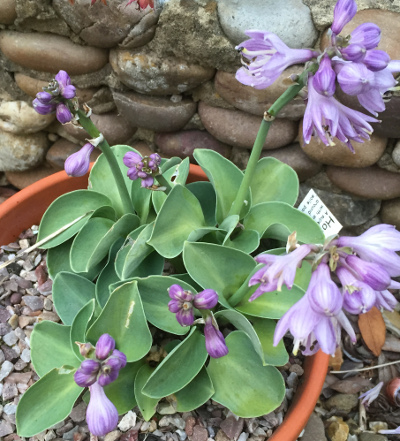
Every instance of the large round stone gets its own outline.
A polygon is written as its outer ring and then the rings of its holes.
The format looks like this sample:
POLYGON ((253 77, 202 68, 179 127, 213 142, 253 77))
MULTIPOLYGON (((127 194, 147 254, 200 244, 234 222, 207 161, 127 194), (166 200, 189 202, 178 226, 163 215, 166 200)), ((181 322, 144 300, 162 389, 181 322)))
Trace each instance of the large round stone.
POLYGON ((74 43, 67 38, 56 35, 51 35, 44 33, 23 33, 12 31, 2 31, 0 34, 0 49, 7 58, 16 63, 24 67, 40 71, 56 73, 61 69, 67 71, 71 75, 80 75, 97 71, 106 65, 108 61, 108 51, 102 49, 86 46, 82 46, 74 43))
POLYGON ((391 225, 395 225, 397 229, 400 229, 400 198, 396 198, 388 201, 383 201, 381 210, 380 214, 383 222, 391 225))
POLYGON ((110 53, 110 62, 114 71, 122 83, 131 88, 137 92, 152 95, 165 95, 180 94, 192 89, 213 77, 214 73, 214 69, 191 63, 185 60, 167 56, 160 58, 153 53, 145 52, 141 50, 135 50, 113 49, 110 53))
POLYGON ((16 0, 2 0, 0 3, 0 23, 3 24, 7 25, 12 24, 17 17, 16 10, 16 0))
MULTIPOLYGON (((238 110, 231 110, 220 108, 210 106, 200 101, 198 110, 202 123, 209 133, 222 142, 232 146, 250 149, 252 148, 258 132, 261 122, 261 118, 238 110)), ((297 136, 298 126, 297 122, 285 119, 276 119, 271 126, 265 143, 263 149, 275 149, 292 143, 297 136)))
POLYGON ((168 98, 148 96, 132 92, 120 93, 115 92, 113 95, 120 115, 128 121, 131 125, 159 132, 173 132, 182 129, 188 122, 194 114, 197 106, 191 99, 184 99, 178 102, 174 102, 168 98))
POLYGON ((12 171, 6 173, 6 177, 9 182, 18 189, 22 189, 28 186, 41 179, 51 175, 58 171, 50 166, 49 164, 44 163, 32 169, 16 172, 18 171, 10 172, 12 171))
MULTIPOLYGON (((260 90, 243 84, 236 80, 235 75, 224 71, 218 71, 215 77, 215 91, 224 99, 229 103, 238 109, 256 115, 263 116, 265 111, 276 101, 289 86, 293 84, 289 77, 293 74, 300 74, 303 68, 302 66, 292 66, 285 70, 275 82, 270 87, 260 90)), ((282 109, 276 117, 280 118, 299 119, 303 116, 305 108, 305 104, 303 99, 299 97, 293 100, 282 109)))
POLYGON ((23 171, 34 167, 43 161, 48 145, 48 140, 46 135, 42 132, 24 136, 6 132, 4 131, 0 131, 0 171, 23 171))

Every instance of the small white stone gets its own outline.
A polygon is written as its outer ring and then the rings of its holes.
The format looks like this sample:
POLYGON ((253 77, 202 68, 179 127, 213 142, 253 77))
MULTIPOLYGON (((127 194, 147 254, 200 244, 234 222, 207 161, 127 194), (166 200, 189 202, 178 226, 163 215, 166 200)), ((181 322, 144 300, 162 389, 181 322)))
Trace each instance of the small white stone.
POLYGON ((249 436, 249 434, 245 432, 242 432, 239 437, 237 441, 246 441, 249 436))
POLYGON ((5 405, 3 409, 3 412, 8 415, 12 415, 16 413, 17 405, 10 403, 9 403, 5 405))
POLYGON ((14 368, 14 366, 10 361, 6 360, 2 365, 0 371, 0 381, 1 381, 5 378, 11 373, 14 368))
POLYGON ((19 344, 17 344, 12 347, 12 348, 17 355, 19 356, 21 354, 21 350, 19 346, 17 345, 19 344))
POLYGON ((137 417, 135 412, 129 411, 121 420, 119 424, 118 425, 119 430, 123 431, 121 432, 125 432, 127 431, 134 426, 135 426, 137 417))
POLYGON ((178 435, 181 441, 185 441, 187 437, 187 435, 185 431, 183 430, 178 429, 177 431, 176 429, 176 432, 178 435))
POLYGON ((18 338, 14 331, 10 331, 9 333, 5 334, 2 338, 5 344, 6 343, 10 347, 16 344, 18 340, 18 338))
POLYGON ((22 352, 21 356, 20 357, 23 361, 29 363, 31 359, 30 350, 28 349, 24 349, 22 352))
POLYGON ((47 441, 51 441, 51 440, 56 438, 56 435, 54 431, 53 430, 49 430, 46 434, 44 440, 47 441))
POLYGON ((150 425, 150 422, 145 421, 145 423, 144 421, 140 429, 142 431, 140 432, 145 432, 149 429, 150 425))

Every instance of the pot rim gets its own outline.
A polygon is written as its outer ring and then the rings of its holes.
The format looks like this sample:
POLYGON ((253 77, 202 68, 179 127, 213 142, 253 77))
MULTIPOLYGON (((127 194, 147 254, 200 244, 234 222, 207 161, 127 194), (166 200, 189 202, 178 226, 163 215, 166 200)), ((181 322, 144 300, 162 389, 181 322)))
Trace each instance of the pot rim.
MULTIPOLYGON (((16 240, 20 233, 33 225, 38 224, 49 203, 65 192, 65 185, 68 185, 68 191, 87 188, 88 174, 77 178, 71 178, 63 170, 42 179, 21 190, 0 204, 0 243, 5 245, 16 240)), ((320 351, 312 357, 306 357, 304 373, 301 379, 301 383, 282 423, 268 440, 272 441, 295 441, 307 423, 322 390, 328 368, 329 356, 320 351)), ((208 179, 202 169, 197 165, 190 164, 190 182, 208 179)))

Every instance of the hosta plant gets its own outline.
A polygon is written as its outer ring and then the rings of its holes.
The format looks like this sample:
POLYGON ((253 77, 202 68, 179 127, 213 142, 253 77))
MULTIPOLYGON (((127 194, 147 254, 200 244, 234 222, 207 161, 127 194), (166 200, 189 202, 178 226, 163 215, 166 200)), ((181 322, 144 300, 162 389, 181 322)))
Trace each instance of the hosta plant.
POLYGON ((388 288, 399 288, 392 278, 400 275, 400 234, 390 225, 376 225, 359 237, 325 237, 321 228, 311 217, 293 207, 300 189, 295 171, 272 157, 259 159, 268 130, 279 110, 304 89, 309 92, 303 127, 305 143, 315 134, 330 146, 337 139, 348 144, 369 138, 378 112, 384 110, 383 94, 396 85, 392 72, 399 70, 400 61, 391 61, 386 52, 376 49, 381 31, 372 23, 360 25, 349 37, 339 34, 357 11, 353 0, 338 0, 330 33, 331 44, 323 53, 306 49, 290 49, 271 32, 248 31, 249 39, 240 45, 244 66, 237 72, 237 80, 257 88, 267 88, 289 64, 306 63, 304 71, 265 114, 245 172, 214 151, 198 148, 193 156, 209 180, 190 182, 189 158, 161 158, 156 152, 146 157, 127 145, 110 146, 90 120, 90 108, 78 104, 68 73, 61 71, 33 102, 34 108, 41 114, 55 112, 59 122, 83 127, 91 137, 79 152, 66 159, 65 170, 74 177, 88 172, 90 152, 97 147, 103 152, 90 171, 88 188, 62 195, 49 206, 41 221, 38 239, 48 251, 47 266, 53 282, 53 302, 62 324, 46 321, 38 323, 31 334, 32 363, 40 378, 20 399, 16 417, 19 436, 30 437, 66 418, 81 394, 88 403, 87 420, 91 433, 101 436, 114 429, 120 416, 137 405, 146 421, 152 417, 160 400, 166 400, 179 412, 191 411, 211 399, 222 404, 240 417, 253 417, 269 413, 280 405, 285 395, 284 381, 276 366, 284 365, 289 357, 281 338, 289 331, 293 337, 293 351, 311 355, 320 349, 332 355, 339 344, 342 327, 355 342, 356 337, 347 315, 367 313, 372 307, 392 309, 397 302, 388 288), (336 89, 357 97, 372 117, 346 107, 335 98, 336 89))

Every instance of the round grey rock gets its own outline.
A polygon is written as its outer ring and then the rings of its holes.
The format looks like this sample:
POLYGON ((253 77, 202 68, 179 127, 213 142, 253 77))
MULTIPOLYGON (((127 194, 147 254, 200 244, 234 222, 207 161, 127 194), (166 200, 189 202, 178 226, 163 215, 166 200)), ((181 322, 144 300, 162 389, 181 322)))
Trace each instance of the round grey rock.
POLYGON ((218 0, 218 14, 221 26, 228 37, 233 43, 238 44, 249 38, 245 34, 246 30, 254 29, 268 31, 275 33, 289 46, 293 48, 298 48, 313 47, 318 35, 312 20, 310 9, 300 0, 288 0, 278 2, 274 0, 255 0, 248 2, 241 0, 218 0))

